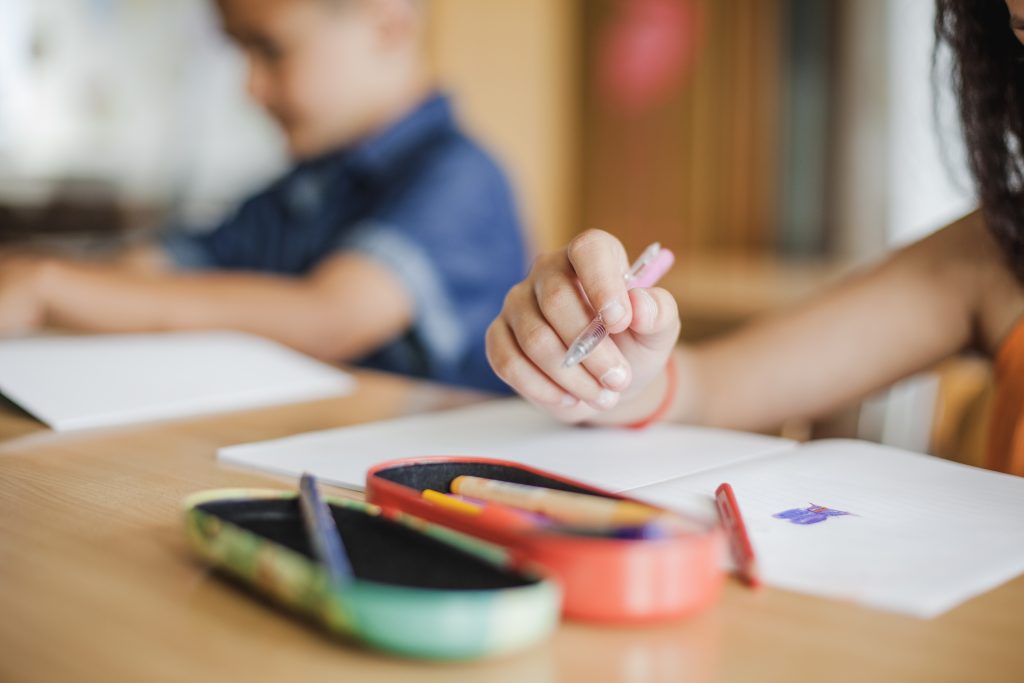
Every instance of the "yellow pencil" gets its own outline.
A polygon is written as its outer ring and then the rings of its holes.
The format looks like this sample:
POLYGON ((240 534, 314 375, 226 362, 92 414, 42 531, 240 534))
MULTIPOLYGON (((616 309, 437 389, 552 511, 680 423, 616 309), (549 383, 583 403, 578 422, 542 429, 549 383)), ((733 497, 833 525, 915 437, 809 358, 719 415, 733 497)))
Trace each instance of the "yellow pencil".
POLYGON ((421 494, 423 498, 442 507, 454 510, 465 514, 478 515, 481 513, 481 507, 472 503, 465 501, 445 493, 430 489, 425 489, 421 494))

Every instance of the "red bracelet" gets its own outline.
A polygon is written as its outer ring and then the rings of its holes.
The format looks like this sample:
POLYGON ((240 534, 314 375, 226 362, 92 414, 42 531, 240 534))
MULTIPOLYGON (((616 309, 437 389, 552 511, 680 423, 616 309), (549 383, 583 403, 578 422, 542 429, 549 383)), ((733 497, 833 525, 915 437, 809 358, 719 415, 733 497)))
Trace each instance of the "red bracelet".
POLYGON ((670 355, 665 369, 667 380, 667 387, 665 395, 661 402, 652 414, 645 418, 622 426, 626 428, 638 430, 646 428, 664 418, 672 406, 675 396, 678 382, 676 365, 673 356, 670 355))

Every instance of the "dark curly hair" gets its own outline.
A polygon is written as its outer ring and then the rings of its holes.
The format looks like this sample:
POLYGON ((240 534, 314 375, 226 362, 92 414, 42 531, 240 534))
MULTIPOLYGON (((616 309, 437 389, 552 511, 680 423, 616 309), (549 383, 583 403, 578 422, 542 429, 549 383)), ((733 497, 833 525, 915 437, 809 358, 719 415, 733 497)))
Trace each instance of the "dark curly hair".
POLYGON ((1003 251, 1009 266, 1019 280, 1024 283, 1024 139, 1024 49, 1011 30, 1010 15, 1004 0, 938 0, 935 22, 936 50, 944 43, 950 47, 953 56, 952 77, 964 133, 969 164, 977 190, 986 224, 1003 251))

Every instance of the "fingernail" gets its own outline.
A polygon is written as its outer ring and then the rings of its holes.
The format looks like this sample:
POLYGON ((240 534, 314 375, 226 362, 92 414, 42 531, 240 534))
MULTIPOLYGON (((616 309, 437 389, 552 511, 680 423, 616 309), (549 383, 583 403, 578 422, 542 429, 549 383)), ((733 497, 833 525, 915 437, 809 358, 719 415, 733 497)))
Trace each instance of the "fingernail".
POLYGON ((649 320, 653 321, 657 314, 658 309, 657 304, 651 295, 645 289, 639 289, 637 292, 639 298, 649 317, 649 320))
POLYGON ((599 312, 602 321, 607 325, 614 325, 622 319, 626 314, 626 309, 618 300, 604 306, 599 312))
POLYGON ((626 381, 627 377, 627 373, 626 368, 622 365, 618 365, 609 370, 601 376, 600 381, 606 386, 615 389, 622 388, 626 381))
POLYGON ((562 398, 560 402, 561 407, 565 408, 569 408, 573 407, 578 403, 578 399, 571 395, 565 394, 562 398))
POLYGON ((619 393, 606 389, 602 389, 598 395, 596 402, 600 407, 605 409, 613 407, 617 402, 619 398, 619 393))

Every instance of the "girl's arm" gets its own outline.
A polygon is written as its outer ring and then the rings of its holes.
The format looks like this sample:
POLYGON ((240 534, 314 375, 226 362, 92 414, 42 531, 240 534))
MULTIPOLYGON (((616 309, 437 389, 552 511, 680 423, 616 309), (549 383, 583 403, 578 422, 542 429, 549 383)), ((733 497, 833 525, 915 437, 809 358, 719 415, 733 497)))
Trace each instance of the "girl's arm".
POLYGON ((676 418, 710 425, 755 430, 773 428, 790 418, 810 418, 827 414, 978 342, 978 312, 985 266, 999 269, 998 252, 989 249, 989 238, 977 216, 971 216, 897 252, 880 265, 791 310, 753 323, 736 333, 699 347, 678 349, 679 365, 686 369, 676 402, 676 418))
POLYGON ((490 357, 498 373, 520 392, 564 420, 623 425, 651 414, 663 399, 667 383, 661 371, 670 352, 675 355, 679 378, 672 417, 688 422, 750 430, 772 428, 789 418, 820 416, 975 344, 991 352, 1006 327, 985 309, 993 295, 993 278, 1005 283, 1009 271, 976 213, 893 255, 881 265, 796 308, 765 319, 708 344, 672 349, 679 318, 673 301, 659 289, 647 300, 636 290, 627 294, 620 283, 624 257, 620 243, 604 233, 585 234, 570 246, 567 257, 551 256, 539 262, 528 280, 513 291, 489 338, 490 357), (556 348, 592 314, 581 296, 575 302, 566 282, 575 279, 597 309, 625 301, 627 314, 600 350, 572 378, 552 361, 565 349, 556 348), (618 403, 606 408, 597 400, 611 370, 624 364, 632 385, 617 387, 618 403), (581 399, 583 405, 571 404, 563 396, 581 399))

